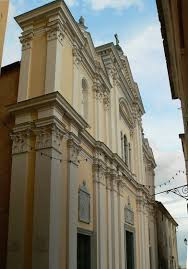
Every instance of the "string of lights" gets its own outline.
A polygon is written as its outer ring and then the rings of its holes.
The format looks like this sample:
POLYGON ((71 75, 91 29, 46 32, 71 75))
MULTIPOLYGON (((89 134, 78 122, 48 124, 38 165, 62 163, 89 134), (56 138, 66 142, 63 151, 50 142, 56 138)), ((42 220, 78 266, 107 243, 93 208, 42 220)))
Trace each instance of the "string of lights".
MULTIPOLYGON (((69 162, 74 163, 74 161, 66 159, 67 160, 65 160, 58 158, 55 157, 47 154, 43 152, 40 152, 40 155, 43 156, 52 160, 52 159, 55 160, 59 161, 60 163, 63 162, 69 162)), ((0 119, 0 124, 6 128, 7 128, 7 129, 11 134, 12 130, 6 123, 1 120, 0 119)), ((29 144, 26 142, 24 142, 26 146, 27 144, 28 148, 29 146, 30 152, 37 152, 37 150, 29 144)), ((86 158, 81 159, 77 160, 77 163, 80 164, 80 162, 85 161, 87 162, 89 160, 86 158)))
POLYGON ((185 174, 185 171, 181 170, 178 170, 175 175, 168 180, 158 185, 153 185, 143 184, 139 184, 143 187, 146 187, 150 189, 151 188, 155 188, 153 189, 160 187, 160 188, 167 185, 171 183, 172 180, 175 180, 176 176, 177 176, 182 173, 183 174, 185 174))
MULTIPOLYGON (((154 188, 154 189, 159 187, 161 188, 162 186, 170 184, 172 180, 174 180, 177 175, 181 173, 184 174, 185 174, 185 171, 181 170, 178 170, 175 175, 168 180, 158 185, 139 184, 140 186, 149 188, 154 188)), ((65 160, 58 158, 55 157, 47 154, 48 153, 40 152, 40 155, 50 159, 56 160, 60 162, 70 162, 74 163, 74 161, 66 159, 65 160)), ((1 125, 8 129, 9 132, 12 132, 12 130, 6 123, 1 120, 0 121, 1 125)), ((38 150, 36 150, 29 144, 25 142, 25 144, 29 147, 30 151, 36 152, 38 150)), ((89 160, 86 158, 81 159, 77 160, 77 164, 79 164, 83 161, 87 162, 89 160)))

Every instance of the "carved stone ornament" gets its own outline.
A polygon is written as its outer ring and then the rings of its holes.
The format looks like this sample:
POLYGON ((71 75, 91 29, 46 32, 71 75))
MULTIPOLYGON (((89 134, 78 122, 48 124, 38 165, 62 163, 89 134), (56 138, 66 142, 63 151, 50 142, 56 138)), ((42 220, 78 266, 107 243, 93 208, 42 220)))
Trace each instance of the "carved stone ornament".
POLYGON ((81 48, 80 50, 77 46, 74 46, 72 51, 73 55, 73 60, 75 65, 79 66, 82 60, 81 52, 81 48))
POLYGON ((20 41, 22 45, 22 51, 28 49, 30 49, 32 46, 33 34, 34 36, 33 31, 28 31, 30 32, 23 32, 21 38, 20 36, 20 41))
POLYGON ((47 28, 46 27, 47 36, 47 40, 49 41, 58 40, 63 46, 64 32, 63 25, 58 21, 56 22, 51 23, 53 24, 49 24, 47 28))
POLYGON ((106 178, 106 188, 107 190, 111 190, 112 188, 111 182, 111 178, 110 169, 108 171, 108 168, 106 174, 105 172, 106 178))
POLYGON ((13 142, 12 149, 12 154, 17 154, 27 152, 31 150, 31 145, 29 143, 29 138, 31 135, 31 131, 30 129, 26 129, 28 130, 21 131, 14 133, 13 132, 10 136, 13 142))
POLYGON ((103 98, 103 93, 100 81, 97 79, 96 79, 93 84, 93 95, 95 99, 102 102, 103 98))
POLYGON ((103 101, 105 109, 108 110, 110 107, 110 94, 109 94, 105 92, 104 94, 103 101))
POLYGON ((68 140, 68 145, 70 157, 70 162, 76 165, 78 165, 78 157, 81 150, 81 147, 79 143, 72 138, 68 140))
POLYGON ((79 221, 82 222, 89 224, 90 222, 90 193, 88 191, 85 180, 81 186, 80 185, 79 194, 79 204, 79 221))
POLYGON ((130 200, 128 196, 128 203, 126 207, 125 205, 124 213, 125 219, 125 223, 127 223, 131 225, 134 225, 134 213, 131 207, 130 200))
POLYGON ((98 171, 98 179, 99 183, 104 184, 102 185, 106 185, 105 178, 106 178, 105 175, 105 169, 102 167, 100 167, 98 171))
POLYGON ((38 150, 48 148, 54 148, 59 151, 59 150, 64 133, 63 131, 58 128, 55 124, 51 124, 53 125, 38 128, 35 130, 36 136, 36 149, 38 150))

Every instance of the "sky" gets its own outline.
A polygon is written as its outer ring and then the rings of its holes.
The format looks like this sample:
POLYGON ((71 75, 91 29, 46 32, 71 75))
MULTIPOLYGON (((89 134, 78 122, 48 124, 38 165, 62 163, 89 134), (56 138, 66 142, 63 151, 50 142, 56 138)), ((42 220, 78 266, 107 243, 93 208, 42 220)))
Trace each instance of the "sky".
MULTIPOLYGON (((185 171, 181 142, 178 135, 183 132, 183 128, 181 106, 179 100, 172 100, 167 71, 162 41, 155 0, 67 0, 66 2, 77 21, 81 15, 85 17, 85 22, 96 46, 109 42, 114 41, 114 34, 118 33, 121 46, 125 53, 128 57, 134 79, 138 84, 146 112, 143 118, 144 135, 148 138, 153 150, 157 165, 156 172, 156 185, 165 182, 174 177, 170 184, 159 187, 155 190, 158 192, 178 186, 186 184, 185 174, 176 171, 185 171)), ((20 30, 13 18, 15 16, 51 1, 43 0, 11 0, 10 5, 4 51, 3 66, 21 59, 21 47, 19 42, 20 30)), ((183 241, 188 232, 188 216, 185 201, 174 194, 156 195, 156 199, 162 201, 165 206, 178 223, 179 225, 177 232, 178 237, 179 263, 185 266, 186 260, 186 248, 183 241)))

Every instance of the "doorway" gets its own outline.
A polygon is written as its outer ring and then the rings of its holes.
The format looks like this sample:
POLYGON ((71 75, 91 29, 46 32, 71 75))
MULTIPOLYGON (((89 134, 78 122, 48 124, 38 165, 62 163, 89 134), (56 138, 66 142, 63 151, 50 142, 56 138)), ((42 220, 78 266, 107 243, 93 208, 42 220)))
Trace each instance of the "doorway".
POLYGON ((78 233, 77 236, 77 269, 91 269, 91 236, 84 234, 78 233))
POLYGON ((127 231, 126 232, 126 261, 127 259, 126 269, 132 269, 136 268, 134 266, 135 263, 134 258, 134 236, 133 232, 127 231))

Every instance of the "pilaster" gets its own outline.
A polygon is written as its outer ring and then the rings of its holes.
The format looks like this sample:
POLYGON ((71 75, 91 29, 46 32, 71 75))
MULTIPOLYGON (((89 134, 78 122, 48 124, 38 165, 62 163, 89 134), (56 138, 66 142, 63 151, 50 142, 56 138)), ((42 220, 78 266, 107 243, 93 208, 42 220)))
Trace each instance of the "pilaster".
POLYGON ((33 184, 33 175, 29 168, 29 161, 33 162, 32 161, 31 142, 30 140, 32 135, 32 126, 30 124, 21 127, 23 128, 15 127, 11 136, 13 142, 12 149, 12 159, 11 182, 10 200, 9 209, 9 229, 8 238, 7 261, 7 269, 15 268, 16 269, 21 269, 25 268, 25 263, 28 258, 29 260, 29 253, 31 246, 28 241, 29 241, 28 233, 31 233, 32 227, 28 225, 28 218, 29 220, 28 212, 32 212, 32 207, 29 200, 29 194, 32 200, 30 191, 31 191, 33 184))
POLYGON ((80 145, 80 141, 76 137, 72 135, 67 141, 69 161, 68 162, 68 269, 73 269, 77 268, 77 236, 78 216, 78 163, 78 157, 81 149, 80 145))
POLYGON ((124 187, 125 185, 123 181, 123 177, 121 176, 119 177, 118 186, 118 213, 119 229, 118 227, 119 235, 119 257, 120 269, 125 269, 125 247, 124 236, 125 238, 124 231, 124 209, 123 211, 124 205, 124 197, 123 199, 124 187))
POLYGON ((108 269, 112 269, 113 264, 112 263, 113 258, 112 243, 112 216, 111 199, 111 192, 112 188, 111 183, 111 176, 110 171, 107 171, 106 176, 106 183, 107 201, 107 224, 108 222, 107 229, 107 243, 108 241, 107 251, 108 255, 107 256, 108 261, 107 266, 108 269))
POLYGON ((107 246, 107 230, 105 225, 104 224, 107 220, 107 213, 106 215, 107 209, 106 188, 106 184, 105 167, 104 165, 99 163, 95 163, 93 167, 94 185, 94 196, 95 194, 94 202, 95 200, 94 210, 95 226, 94 224, 95 234, 95 239, 96 261, 96 268, 101 269, 107 269, 107 255, 108 251, 107 246))
POLYGON ((59 16, 55 16, 55 18, 49 18, 49 21, 46 28, 47 36, 47 48, 46 69, 45 90, 46 95, 47 94, 56 91, 61 91, 61 81, 62 63, 63 59, 62 54, 63 45, 64 33, 64 26, 62 21, 60 17, 59 16))
POLYGON ((73 87, 72 100, 72 104, 75 109, 79 112, 80 112, 79 100, 80 98, 80 92, 79 94, 81 84, 80 77, 80 73, 79 69, 82 59, 81 55, 80 50, 76 45, 74 45, 72 53, 73 55, 73 87))
POLYGON ((23 35, 20 37, 20 41, 22 45, 22 57, 20 71, 19 82, 18 95, 18 99, 17 97, 18 102, 23 101, 29 98, 29 94, 30 74, 31 67, 32 49, 32 42, 34 34, 33 31, 32 27, 21 34, 23 35))
POLYGON ((35 177, 34 202, 33 233, 33 244, 32 267, 34 269, 40 268, 59 269, 61 268, 62 234, 62 224, 63 220, 62 213, 62 206, 64 201, 63 192, 63 182, 61 164, 62 157, 61 148, 61 144, 64 133, 63 127, 59 126, 54 122, 48 125, 44 125, 41 121, 36 123, 36 127, 35 131, 36 137, 36 154, 35 177))
POLYGON ((112 184, 111 199, 112 217, 112 241, 113 247, 112 245, 113 253, 113 268, 115 268, 119 269, 120 264, 119 261, 119 227, 118 204, 118 175, 116 171, 112 171, 112 184))

